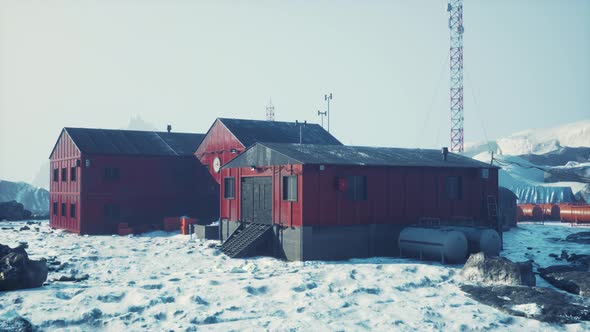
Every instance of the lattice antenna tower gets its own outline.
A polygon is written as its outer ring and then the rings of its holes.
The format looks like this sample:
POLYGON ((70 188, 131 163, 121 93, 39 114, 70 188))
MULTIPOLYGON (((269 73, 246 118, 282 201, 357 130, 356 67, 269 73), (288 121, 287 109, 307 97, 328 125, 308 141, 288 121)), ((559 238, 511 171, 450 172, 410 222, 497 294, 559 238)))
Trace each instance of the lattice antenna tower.
POLYGON ((450 100, 451 122, 450 141, 451 139, 451 151, 460 153, 464 151, 464 121, 463 98, 463 35, 464 31, 463 22, 463 0, 449 0, 447 8, 449 15, 450 43, 450 100))
POLYGON ((269 103, 266 107, 266 120, 269 121, 275 121, 275 108, 272 103, 272 99, 270 97, 269 102, 269 103))

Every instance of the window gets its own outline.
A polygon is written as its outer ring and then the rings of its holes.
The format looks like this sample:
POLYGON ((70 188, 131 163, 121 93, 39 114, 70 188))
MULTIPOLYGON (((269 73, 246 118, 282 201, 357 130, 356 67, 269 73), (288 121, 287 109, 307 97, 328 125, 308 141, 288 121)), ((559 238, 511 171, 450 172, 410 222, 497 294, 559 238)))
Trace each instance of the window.
POLYGON ((283 176, 283 200, 290 201, 297 201, 297 176, 283 176))
POLYGON ((348 176, 346 177, 348 184, 346 193, 350 200, 359 201, 367 200, 367 180, 366 176, 348 176))
POLYGON ((483 168, 485 169, 481 169, 481 178, 484 179, 488 179, 489 177, 489 169, 487 168, 483 168))
POLYGON ((67 181, 67 172, 66 168, 62 168, 61 171, 61 181, 63 182, 67 181))
POLYGON ((75 218, 76 216, 76 205, 74 204, 70 204, 70 216, 71 218, 75 218))
POLYGON ((76 181, 76 167, 71 167, 70 172, 70 180, 72 181, 76 181))
POLYGON ((53 215, 57 216, 58 214, 58 204, 57 202, 53 202, 53 215))
POLYGON ((446 178, 445 192, 448 199, 454 200, 458 200, 462 199, 462 177, 452 176, 446 178))
POLYGON ((53 170, 53 180, 54 182, 58 182, 59 180, 59 171, 57 168, 53 170))
POLYGON ((108 167, 104 169, 104 180, 114 182, 119 180, 120 176, 119 172, 119 168, 116 168, 108 167))
POLYGON ((63 203, 61 205, 61 216, 66 216, 66 205, 67 204, 63 203))
POLYGON ((120 214, 120 209, 118 205, 112 204, 108 204, 104 206, 104 215, 106 218, 113 219, 118 218, 120 214))
POLYGON ((235 178, 233 177, 225 177, 224 180, 224 198, 227 199, 234 199, 235 197, 235 178))

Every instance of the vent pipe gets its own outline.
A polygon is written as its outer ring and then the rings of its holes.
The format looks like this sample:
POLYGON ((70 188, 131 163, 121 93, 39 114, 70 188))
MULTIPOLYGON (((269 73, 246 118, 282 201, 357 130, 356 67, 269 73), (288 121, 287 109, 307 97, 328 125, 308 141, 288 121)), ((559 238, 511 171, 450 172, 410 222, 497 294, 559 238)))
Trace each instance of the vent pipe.
POLYGON ((442 150, 443 160, 446 161, 447 161, 448 155, 448 149, 447 147, 443 147, 442 150))
POLYGON ((167 132, 170 133, 172 129, 172 126, 171 125, 167 125, 167 132))

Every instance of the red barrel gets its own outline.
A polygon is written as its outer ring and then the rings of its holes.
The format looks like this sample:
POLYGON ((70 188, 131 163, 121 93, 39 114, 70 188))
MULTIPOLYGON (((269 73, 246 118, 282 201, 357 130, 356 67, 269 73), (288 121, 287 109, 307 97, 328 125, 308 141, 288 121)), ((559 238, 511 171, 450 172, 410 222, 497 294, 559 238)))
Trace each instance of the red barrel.
POLYGON ((523 221, 524 216, 523 209, 519 206, 517 206, 516 211, 516 221, 519 222, 519 221, 523 221))
POLYGON ((560 205, 561 211, 561 220, 566 222, 581 223, 590 223, 590 205, 560 205))
POLYGON ((523 213, 523 220, 529 220, 538 221, 543 220, 543 211, 541 207, 537 205, 533 204, 523 204, 518 206, 522 207, 521 208, 523 213))
POLYGON ((574 205, 568 204, 559 204, 560 210, 560 220, 563 222, 567 222, 571 221, 573 216, 572 211, 572 206, 574 205))
POLYGON ((548 203, 550 204, 541 204, 539 205, 543 211, 544 219, 547 220, 552 220, 556 221, 561 219, 560 211, 560 207, 556 204, 548 203))
POLYGON ((182 234, 184 235, 188 235, 189 233, 189 225, 192 225, 197 224, 197 219, 185 217, 182 217, 181 230, 182 234))
POLYGON ((164 230, 168 232, 174 231, 178 231, 181 227, 181 218, 179 217, 167 217, 165 218, 164 219, 164 230))

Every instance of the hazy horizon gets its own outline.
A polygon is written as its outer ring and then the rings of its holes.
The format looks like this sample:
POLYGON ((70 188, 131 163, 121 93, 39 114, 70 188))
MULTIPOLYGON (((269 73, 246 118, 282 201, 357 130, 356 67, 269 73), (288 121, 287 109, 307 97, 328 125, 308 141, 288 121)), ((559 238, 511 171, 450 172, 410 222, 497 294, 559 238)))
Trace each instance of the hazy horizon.
MULTIPOLYGON (((448 59, 449 37, 446 1, 308 1, 292 2, 270 1, 235 2, 225 1, 33 1, 0 1, 0 179, 30 182, 49 155, 62 127, 124 128, 135 114, 161 131, 170 123, 175 131, 205 132, 217 117, 264 119, 266 105, 272 96, 277 120, 320 122, 316 111, 325 109, 323 94, 333 92, 331 132, 345 144, 433 148, 448 145, 450 118, 448 95, 449 80, 448 59)), ((465 142, 492 140, 524 129, 551 127, 590 118, 590 1, 576 0, 479 1, 464 0, 465 111, 465 142)))

